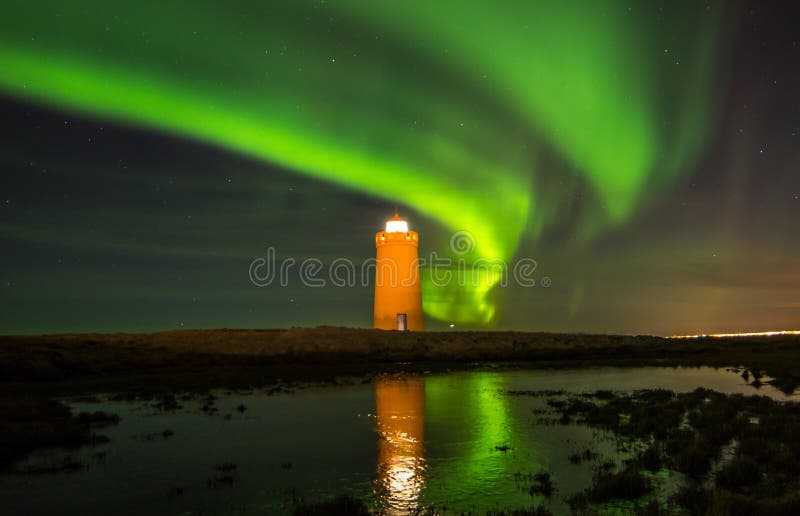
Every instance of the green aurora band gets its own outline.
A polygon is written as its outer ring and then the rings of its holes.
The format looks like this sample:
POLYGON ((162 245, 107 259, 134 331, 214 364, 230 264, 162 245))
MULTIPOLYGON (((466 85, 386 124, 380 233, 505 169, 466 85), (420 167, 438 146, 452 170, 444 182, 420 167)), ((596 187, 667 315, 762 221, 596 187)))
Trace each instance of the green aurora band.
MULTIPOLYGON (((589 199, 579 213, 568 213, 575 234, 584 242, 604 228, 626 223, 652 194, 669 189, 688 175, 702 147, 715 113, 709 98, 718 71, 712 66, 731 19, 719 7, 673 2, 645 5, 616 2, 510 2, 501 9, 489 2, 296 1, 278 5, 252 1, 210 2, 120 2, 5 2, 0 27, 0 88, 10 95, 206 142, 302 173, 407 205, 452 231, 469 230, 476 241, 468 259, 511 260, 523 236, 532 239, 565 218, 564 200, 580 192, 589 199)), ((429 316, 452 322, 486 324, 496 315, 491 291, 497 279, 483 275, 476 284, 435 286, 423 278, 424 307, 429 316)))

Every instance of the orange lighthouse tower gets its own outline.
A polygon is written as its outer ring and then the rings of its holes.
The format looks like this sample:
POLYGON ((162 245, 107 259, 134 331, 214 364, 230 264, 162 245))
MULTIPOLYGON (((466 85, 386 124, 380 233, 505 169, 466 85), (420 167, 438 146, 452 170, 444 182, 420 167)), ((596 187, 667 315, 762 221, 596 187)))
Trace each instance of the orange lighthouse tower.
POLYGON ((375 281, 374 306, 374 329, 423 331, 422 303, 420 286, 418 248, 419 239, 417 232, 409 230, 407 222, 396 212, 393 218, 386 222, 385 231, 376 232, 375 241, 377 255, 375 281))

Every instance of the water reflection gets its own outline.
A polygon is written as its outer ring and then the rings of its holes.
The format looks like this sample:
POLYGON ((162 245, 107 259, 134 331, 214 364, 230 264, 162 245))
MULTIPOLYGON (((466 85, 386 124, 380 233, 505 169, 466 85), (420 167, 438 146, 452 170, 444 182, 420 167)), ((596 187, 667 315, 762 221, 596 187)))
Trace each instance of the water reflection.
POLYGON ((0 476, 0 497, 3 515, 56 514, 263 514, 290 514, 298 502, 318 503, 347 492, 388 514, 406 514, 432 507, 473 513, 543 504, 529 495, 530 477, 540 471, 550 471, 559 491, 549 502, 554 514, 569 514, 565 498, 590 486, 596 463, 573 464, 568 457, 590 448, 601 456, 597 460, 621 459, 615 436, 579 424, 553 425, 539 421, 549 396, 509 396, 508 391, 564 390, 574 394, 604 389, 623 391, 662 388, 687 393, 701 386, 721 392, 766 395, 781 401, 798 401, 800 396, 787 396, 768 384, 755 391, 738 373, 712 368, 596 368, 567 370, 464 371, 418 377, 382 377, 373 384, 354 383, 346 386, 308 386, 290 394, 269 395, 216 391, 215 417, 202 409, 206 399, 182 401, 183 409, 171 411, 154 410, 151 400, 134 403, 107 398, 101 403, 85 400, 70 403, 74 413, 102 410, 119 415, 122 423, 101 430, 111 440, 99 446, 67 451, 45 450, 33 456, 27 465, 59 465, 67 453, 87 465, 75 474, 0 476), (209 488, 221 464, 236 464, 233 483, 222 488, 209 488), (161 437, 165 428, 175 433, 169 438, 161 437), (377 414, 377 418, 357 417, 356 414, 377 414), (182 488, 184 495, 167 495, 182 488))
POLYGON ((425 483, 424 435, 425 393, 425 379, 421 377, 409 377, 400 379, 379 379, 376 383, 376 409, 377 429, 379 437, 378 468, 376 485, 377 497, 384 509, 391 514, 406 514, 419 508, 419 499, 425 483))

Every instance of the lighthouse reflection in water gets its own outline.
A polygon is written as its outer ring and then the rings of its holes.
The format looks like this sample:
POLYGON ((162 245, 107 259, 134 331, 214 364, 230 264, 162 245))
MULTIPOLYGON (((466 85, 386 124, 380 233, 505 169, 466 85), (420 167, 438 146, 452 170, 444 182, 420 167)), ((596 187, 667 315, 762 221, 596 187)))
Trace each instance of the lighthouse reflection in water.
POLYGON ((399 379, 381 379, 376 382, 376 414, 378 437, 378 467, 376 483, 377 496, 388 513, 393 514, 405 514, 419 508, 419 500, 425 481, 424 437, 425 379, 421 377, 408 377, 399 379))

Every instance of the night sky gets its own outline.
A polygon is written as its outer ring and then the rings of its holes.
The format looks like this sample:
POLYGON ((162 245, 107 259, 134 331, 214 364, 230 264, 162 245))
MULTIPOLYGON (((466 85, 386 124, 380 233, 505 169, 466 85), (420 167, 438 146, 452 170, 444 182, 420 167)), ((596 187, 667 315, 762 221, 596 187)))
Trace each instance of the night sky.
POLYGON ((288 285, 254 286, 249 277, 250 264, 274 247, 278 260, 317 258, 327 267, 339 257, 359 263, 375 255, 374 235, 397 208, 421 236, 420 253, 480 260, 535 260, 534 287, 480 277, 477 284, 434 286, 421 274, 427 329, 483 327, 543 331, 671 334, 800 329, 800 22, 800 9, 792 2, 362 2, 120 2, 5 2, 0 23, 0 333, 151 331, 166 329, 340 325, 369 327, 372 322, 372 286, 306 287, 291 273, 288 285), (453 254, 451 235, 469 231, 475 246, 467 255, 453 254))

